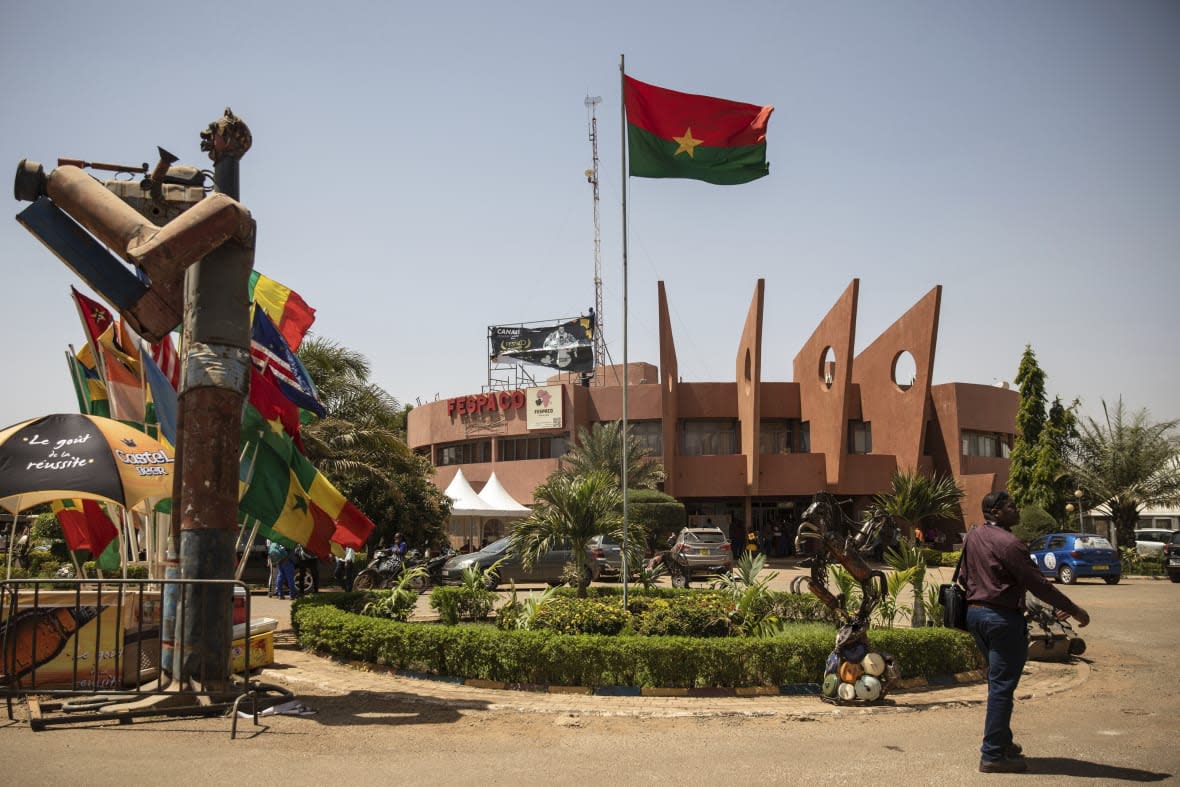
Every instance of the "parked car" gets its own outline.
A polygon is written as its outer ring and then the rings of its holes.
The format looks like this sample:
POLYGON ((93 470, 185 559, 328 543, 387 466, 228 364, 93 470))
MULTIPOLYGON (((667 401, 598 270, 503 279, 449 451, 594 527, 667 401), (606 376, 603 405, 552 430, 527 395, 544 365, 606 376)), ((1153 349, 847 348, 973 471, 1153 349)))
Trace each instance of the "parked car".
MULTIPOLYGON (((504 560, 494 577, 488 577, 484 585, 493 590, 499 585, 511 581, 519 583, 544 583, 554 586, 562 584, 566 565, 573 562, 572 546, 568 544, 549 552, 529 571, 525 572, 519 556, 509 550, 509 537, 504 537, 473 553, 456 555, 444 564, 441 575, 442 584, 452 585, 461 584, 464 570, 474 565, 484 571, 500 560, 504 560)), ((598 578, 598 564, 587 554, 586 581, 592 581, 598 578)))
POLYGON ((1140 529, 1134 531, 1135 547, 1137 553, 1142 556, 1157 556, 1162 554, 1165 544, 1170 542, 1174 532, 1168 529, 1140 529))
POLYGON ((691 579, 700 576, 709 576, 726 573, 732 569, 733 557, 731 544, 723 532, 717 528, 685 528, 680 531, 668 553, 669 569, 674 587, 687 587, 691 579))
POLYGON ((622 560, 621 543, 611 536, 600 535, 594 537, 590 540, 589 549, 591 555, 598 567, 598 576, 603 579, 608 578, 618 579, 621 575, 622 560))
POLYGON ((1029 546, 1031 557, 1043 575, 1054 577, 1062 584, 1072 584, 1080 577, 1100 577, 1108 584, 1117 584, 1121 578, 1121 563, 1116 550, 1106 538, 1092 534, 1074 533, 1053 533, 1036 538, 1029 546))
POLYGON ((1169 579, 1174 583, 1180 583, 1180 531, 1173 531, 1171 535, 1170 541, 1164 545, 1163 556, 1165 566, 1169 579))

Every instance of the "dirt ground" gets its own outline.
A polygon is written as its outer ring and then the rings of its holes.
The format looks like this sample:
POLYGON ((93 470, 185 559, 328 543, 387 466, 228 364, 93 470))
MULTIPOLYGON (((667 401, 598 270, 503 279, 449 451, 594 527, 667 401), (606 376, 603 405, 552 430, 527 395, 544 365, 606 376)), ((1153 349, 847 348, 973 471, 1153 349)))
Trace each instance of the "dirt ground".
MULTIPOLYGON (((54 728, 34 734, 21 719, 0 725, 1 783, 29 785, 153 783, 178 779, 187 784, 316 784, 328 781, 358 784, 470 784, 555 785, 605 781, 625 785, 677 780, 689 783, 750 779, 762 783, 845 783, 970 784, 1023 778, 1041 784, 1175 781, 1179 778, 1180 689, 1172 678, 1180 633, 1171 623, 1180 587, 1166 581, 1127 579, 1117 587, 1086 581, 1065 591, 1091 612, 1093 624, 1081 632, 1089 643, 1085 656, 1072 665, 1032 665, 1022 684, 1013 726, 1029 757, 1030 776, 986 776, 976 772, 985 687, 974 685, 895 694, 893 705, 874 709, 838 708, 807 697, 712 698, 614 698, 487 690, 366 671, 298 651, 289 631, 279 633, 275 664, 263 677, 289 687, 315 714, 240 721, 238 740, 230 740, 228 718, 186 719, 54 728)), ((255 615, 282 610, 277 601, 254 596, 255 615)))

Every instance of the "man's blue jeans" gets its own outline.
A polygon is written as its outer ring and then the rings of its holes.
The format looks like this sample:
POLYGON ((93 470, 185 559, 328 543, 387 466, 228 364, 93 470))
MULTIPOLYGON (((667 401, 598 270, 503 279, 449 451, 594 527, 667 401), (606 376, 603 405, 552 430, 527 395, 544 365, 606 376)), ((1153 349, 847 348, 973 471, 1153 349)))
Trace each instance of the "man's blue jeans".
POLYGON ((1027 625, 1023 614, 1018 611, 999 610, 986 607, 970 606, 967 613, 967 627, 987 661, 988 697, 981 754, 983 760, 999 760, 1005 756, 1005 749, 1014 741, 1010 725, 1014 702, 1014 695, 1027 659, 1028 647, 1027 625))

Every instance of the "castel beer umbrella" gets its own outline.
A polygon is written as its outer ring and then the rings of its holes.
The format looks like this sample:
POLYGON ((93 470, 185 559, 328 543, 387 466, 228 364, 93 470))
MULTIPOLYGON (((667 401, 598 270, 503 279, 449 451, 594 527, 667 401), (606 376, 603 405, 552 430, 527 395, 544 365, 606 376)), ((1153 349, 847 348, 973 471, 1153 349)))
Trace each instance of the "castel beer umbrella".
POLYGON ((23 509, 51 501, 77 498, 103 501, 131 509, 144 500, 171 497, 175 454, 155 439, 119 421, 85 414, 54 414, 21 422, 0 430, 0 507, 16 515, 23 509))

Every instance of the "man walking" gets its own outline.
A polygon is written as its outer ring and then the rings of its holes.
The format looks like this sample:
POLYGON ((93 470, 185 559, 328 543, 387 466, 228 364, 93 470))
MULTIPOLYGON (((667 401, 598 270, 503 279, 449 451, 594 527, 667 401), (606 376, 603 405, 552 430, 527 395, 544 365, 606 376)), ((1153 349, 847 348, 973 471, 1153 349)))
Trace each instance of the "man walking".
POLYGON ((1014 742, 1010 724, 1015 692, 1027 658, 1028 636, 1024 612, 1024 596, 1027 591, 1059 610, 1057 614, 1060 620, 1073 616, 1081 628, 1089 624, 1089 615, 1049 583, 1032 562, 1027 546, 1011 532, 1011 527, 1019 522, 1019 510, 1006 491, 990 493, 984 497, 982 507, 986 523, 969 531, 964 541, 960 579, 966 590, 968 606, 967 627, 987 661, 988 697, 979 771, 986 773, 1014 773, 1028 770, 1020 745, 1014 742))

